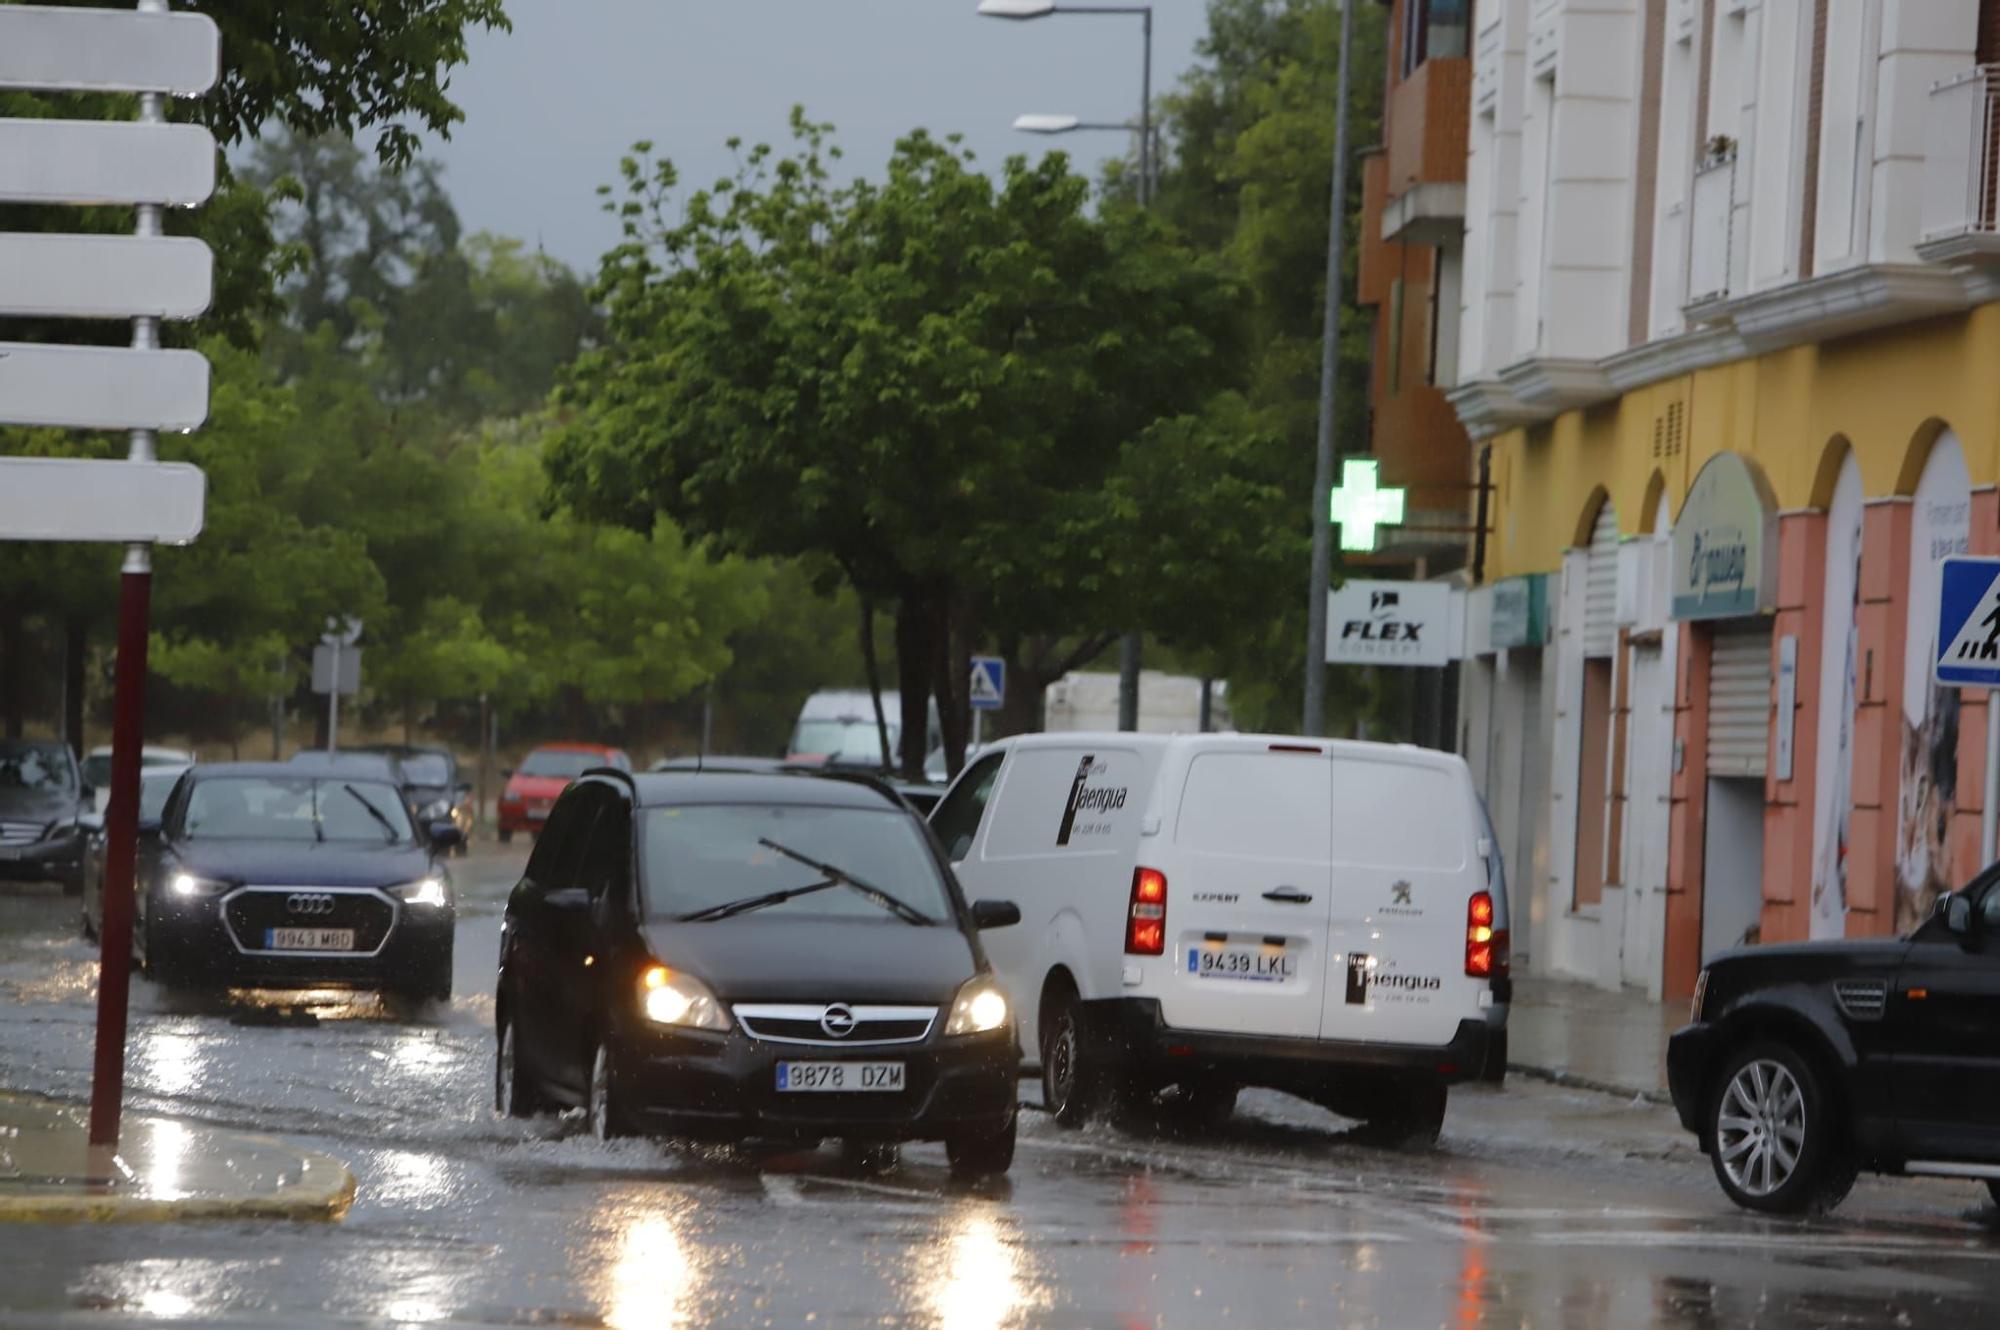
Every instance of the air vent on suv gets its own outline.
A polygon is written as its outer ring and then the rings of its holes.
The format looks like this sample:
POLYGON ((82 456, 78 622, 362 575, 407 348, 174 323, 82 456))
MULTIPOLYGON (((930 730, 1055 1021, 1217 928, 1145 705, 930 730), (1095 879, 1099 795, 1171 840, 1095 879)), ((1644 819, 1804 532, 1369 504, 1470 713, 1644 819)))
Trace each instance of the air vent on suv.
POLYGON ((1837 982, 1834 986, 1835 996, 1841 1008, 1850 1019, 1861 1021, 1880 1020, 1884 1013, 1887 993, 1887 982, 1883 980, 1848 980, 1837 982))

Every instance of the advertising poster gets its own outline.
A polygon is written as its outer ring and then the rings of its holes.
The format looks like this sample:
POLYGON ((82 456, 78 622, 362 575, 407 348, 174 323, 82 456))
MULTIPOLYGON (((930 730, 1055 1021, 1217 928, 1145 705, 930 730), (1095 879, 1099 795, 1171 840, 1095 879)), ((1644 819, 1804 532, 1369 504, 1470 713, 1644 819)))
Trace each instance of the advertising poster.
POLYGON ((1956 805, 1959 693, 1931 682, 1940 588, 1939 560, 1968 551, 1971 483, 1957 436, 1946 431, 1935 443, 1916 490, 1913 509, 1901 738, 1894 930, 1905 933, 1927 917, 1937 896, 1961 884, 1964 866, 1952 863, 1949 828, 1956 805))
POLYGON ((1854 725, 1858 679, 1859 573, 1863 524, 1862 481, 1857 461, 1851 451, 1845 460, 1829 507, 1825 563, 1824 618, 1820 676, 1812 881, 1809 923, 1811 939, 1842 938, 1846 932, 1848 851, 1851 816, 1854 725))

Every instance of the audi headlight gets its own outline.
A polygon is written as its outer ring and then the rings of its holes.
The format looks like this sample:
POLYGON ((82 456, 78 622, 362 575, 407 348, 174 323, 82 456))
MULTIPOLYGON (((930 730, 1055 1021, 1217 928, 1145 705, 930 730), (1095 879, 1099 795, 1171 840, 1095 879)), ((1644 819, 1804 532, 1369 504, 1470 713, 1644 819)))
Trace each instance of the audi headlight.
POLYGON ((169 881, 169 890, 172 895, 182 898, 193 898, 213 895, 223 890, 226 884, 201 878, 193 874, 183 871, 173 874, 169 881))
POLYGON ((947 1036, 970 1035, 992 1032, 1005 1026, 1010 1018, 1009 1003, 999 987, 989 976, 976 976, 961 987, 955 999, 945 1030, 947 1036))
POLYGON ((442 876, 432 875, 396 888, 396 893, 408 905, 438 908, 450 903, 449 893, 442 876))
POLYGON ((728 1029, 728 1020, 719 1002, 706 986, 693 977, 655 964, 642 973, 640 984, 642 1010, 648 1020, 661 1025, 721 1031, 728 1029))
POLYGON ((420 811, 420 818, 426 821, 433 821, 440 820, 450 817, 452 813, 452 805, 450 799, 440 798, 427 803, 420 811))

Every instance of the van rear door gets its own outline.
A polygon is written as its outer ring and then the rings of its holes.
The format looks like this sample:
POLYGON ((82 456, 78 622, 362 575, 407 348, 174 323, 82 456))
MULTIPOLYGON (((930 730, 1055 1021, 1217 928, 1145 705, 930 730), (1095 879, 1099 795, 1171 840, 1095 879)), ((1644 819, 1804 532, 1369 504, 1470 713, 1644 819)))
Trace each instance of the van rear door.
POLYGON ((1484 982, 1464 974, 1465 929, 1471 896, 1485 885, 1485 864, 1476 858, 1475 803, 1463 774, 1416 753, 1337 751, 1331 765, 1332 879, 1321 1038, 1439 1046, 1452 1040, 1462 1019, 1477 1015, 1484 982))
POLYGON ((1176 1028, 1310 1038, 1319 1030, 1330 885, 1330 761, 1320 745, 1256 742, 1235 746, 1201 746, 1189 760, 1173 825, 1173 841, 1149 858, 1150 840, 1140 841, 1139 863, 1161 869, 1167 877, 1167 970, 1147 989, 1160 997, 1165 1023, 1176 1028))

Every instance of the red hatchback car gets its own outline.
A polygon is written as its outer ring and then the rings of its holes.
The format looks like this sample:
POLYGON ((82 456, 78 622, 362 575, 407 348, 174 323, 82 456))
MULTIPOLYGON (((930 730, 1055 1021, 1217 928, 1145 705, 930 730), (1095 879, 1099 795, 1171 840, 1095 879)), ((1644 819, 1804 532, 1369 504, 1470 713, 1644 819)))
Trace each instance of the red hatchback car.
POLYGON ((624 750, 599 744, 559 743, 540 746, 528 754, 519 769, 506 773, 508 779, 498 804, 498 840, 507 844, 516 831, 539 832, 556 800, 572 781, 589 769, 608 767, 628 772, 633 768, 624 750))

